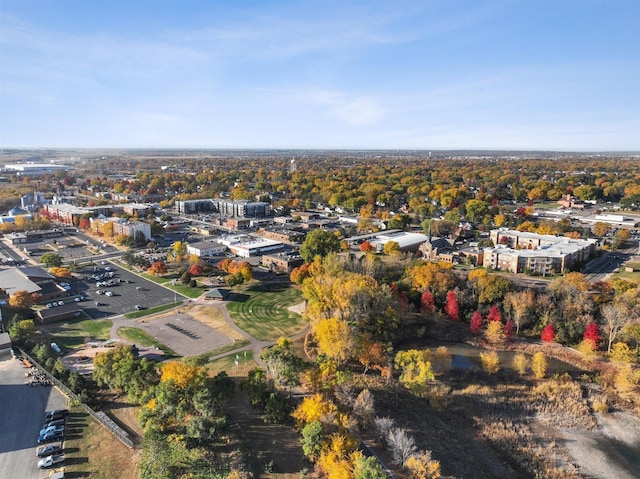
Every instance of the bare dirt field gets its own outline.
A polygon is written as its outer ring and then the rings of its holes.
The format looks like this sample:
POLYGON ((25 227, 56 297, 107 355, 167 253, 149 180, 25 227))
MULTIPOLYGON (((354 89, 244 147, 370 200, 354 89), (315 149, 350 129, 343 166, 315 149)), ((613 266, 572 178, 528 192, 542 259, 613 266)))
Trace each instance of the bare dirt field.
MULTIPOLYGON (((218 329, 215 329, 205 322, 194 318, 191 313, 187 313, 180 309, 180 312, 173 312, 153 317, 147 317, 136 322, 136 326, 152 336, 162 343, 168 346, 178 354, 182 356, 191 356, 205 353, 229 344, 233 343, 234 339, 218 329)), ((201 318, 206 315, 201 312, 196 314, 201 318)))

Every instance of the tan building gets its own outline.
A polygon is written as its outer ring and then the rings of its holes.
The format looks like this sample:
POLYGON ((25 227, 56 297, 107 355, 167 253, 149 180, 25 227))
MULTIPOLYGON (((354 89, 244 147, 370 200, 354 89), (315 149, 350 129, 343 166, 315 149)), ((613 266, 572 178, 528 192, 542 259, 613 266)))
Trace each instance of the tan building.
POLYGON ((272 271, 283 273, 290 273, 293 269, 302 265, 305 261, 298 254, 278 253, 279 254, 262 255, 262 265, 272 271))

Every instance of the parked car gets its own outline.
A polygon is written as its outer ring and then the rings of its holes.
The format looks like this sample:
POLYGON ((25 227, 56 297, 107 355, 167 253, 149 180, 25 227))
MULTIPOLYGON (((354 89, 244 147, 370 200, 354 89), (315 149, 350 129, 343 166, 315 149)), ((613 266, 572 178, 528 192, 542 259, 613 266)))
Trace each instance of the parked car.
POLYGON ((43 430, 49 427, 64 425, 66 421, 64 417, 63 418, 53 419, 51 421, 47 421, 43 426, 43 430))
POLYGON ((113 296, 113 292, 109 291, 106 291, 105 294, 107 296, 113 296))
POLYGON ((51 467, 62 464, 65 460, 65 454, 56 454, 45 457, 38 462, 38 467, 42 469, 51 467))
POLYGON ((50 442, 61 441, 64 437, 64 432, 62 431, 52 431, 38 437, 38 444, 42 444, 50 442))
POLYGON ((45 422, 47 422, 65 417, 68 415, 69 411, 68 409, 55 409, 57 410, 53 410, 46 413, 45 422))
POLYGON ((62 452, 63 448, 57 444, 48 444, 37 448, 36 453, 37 457, 45 457, 62 452))
POLYGON ((55 432, 59 432, 63 433, 66 426, 62 425, 57 425, 59 426, 51 426, 41 429, 39 435, 42 436, 46 435, 46 434, 55 432))

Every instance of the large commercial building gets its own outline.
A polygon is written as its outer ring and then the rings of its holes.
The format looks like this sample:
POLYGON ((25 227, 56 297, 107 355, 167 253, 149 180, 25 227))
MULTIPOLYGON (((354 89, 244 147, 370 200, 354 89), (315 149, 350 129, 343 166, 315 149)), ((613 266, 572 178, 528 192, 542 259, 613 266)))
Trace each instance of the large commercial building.
POLYGON ((179 214, 192 214, 206 212, 216 212, 223 216, 242 218, 262 218, 270 215, 271 212, 269 203, 261 202, 254 202, 246 200, 233 200, 216 198, 214 199, 203 199, 180 201, 176 201, 176 209, 179 214))
POLYGON ((187 245, 187 253, 190 255, 195 255, 199 257, 203 257, 214 256, 219 255, 223 253, 227 250, 227 246, 223 244, 216 241, 204 241, 187 245))
POLYGON ((544 276, 569 270, 579 264, 587 261, 595 252, 597 240, 593 239, 583 240, 511 230, 500 228, 491 232, 490 238, 496 246, 484 250, 484 266, 516 273, 522 273, 527 271, 544 276))

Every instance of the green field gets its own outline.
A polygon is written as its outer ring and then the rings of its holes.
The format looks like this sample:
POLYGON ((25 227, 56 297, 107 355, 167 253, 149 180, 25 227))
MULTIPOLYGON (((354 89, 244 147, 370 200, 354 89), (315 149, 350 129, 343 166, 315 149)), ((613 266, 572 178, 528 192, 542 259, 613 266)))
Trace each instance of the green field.
POLYGON ((215 375, 222 371, 226 372, 229 376, 246 376, 247 371, 257 368, 257 366, 253 359, 253 355, 252 351, 246 351, 246 357, 244 351, 237 354, 238 366, 235 365, 236 358, 236 354, 232 354, 230 355, 211 362, 207 366, 208 370, 211 375, 215 375))
POLYGON ((52 341, 56 342, 60 347, 69 350, 77 348, 89 341, 94 340, 109 340, 112 323, 109 319, 95 320, 78 318, 56 326, 49 331, 49 335, 52 341))
MULTIPOLYGON (((182 284, 177 277, 171 275, 158 277, 143 272, 140 276, 157 284, 162 285, 167 288, 178 293, 190 298, 196 298, 205 293, 208 288, 203 286, 200 282, 198 282, 199 286, 192 288, 182 284), (177 281, 174 287, 171 282, 175 279, 177 281)), ((199 278, 193 278, 197 281, 199 278)))
POLYGON ((227 305, 229 311, 235 323, 245 331, 254 337, 261 340, 276 340, 281 337, 289 337, 302 330, 307 324, 301 315, 291 312, 287 308, 302 301, 302 296, 299 290, 285 283, 268 283, 249 287, 243 291, 232 294, 227 305))
POLYGON ((157 340, 141 329, 134 327, 127 327, 126 326, 118 328, 117 332, 118 336, 122 337, 136 344, 147 347, 156 347, 162 350, 166 356, 174 357, 178 356, 172 349, 157 340))
POLYGON ((612 274, 611 277, 612 279, 616 278, 620 278, 640 284, 640 263, 629 262, 624 264, 620 267, 620 272, 612 274), (633 267, 635 271, 631 272, 625 272, 624 269, 626 267, 633 267))

